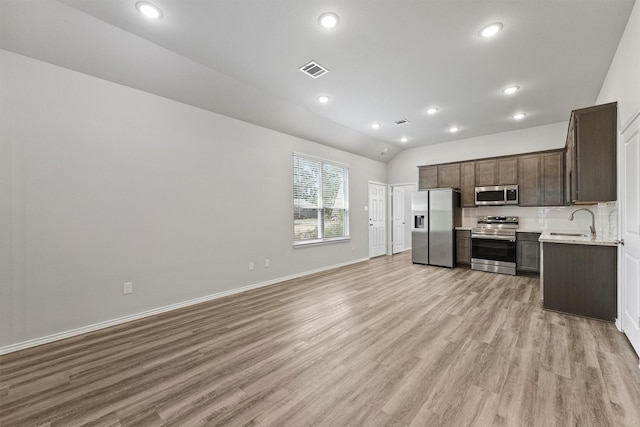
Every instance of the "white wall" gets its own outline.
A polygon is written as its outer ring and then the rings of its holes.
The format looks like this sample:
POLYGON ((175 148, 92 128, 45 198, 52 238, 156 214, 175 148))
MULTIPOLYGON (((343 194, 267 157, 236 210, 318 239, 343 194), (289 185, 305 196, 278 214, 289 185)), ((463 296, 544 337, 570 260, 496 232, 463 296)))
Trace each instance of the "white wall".
POLYGON ((177 303, 246 286, 365 258, 368 254, 367 182, 386 182, 386 168, 384 164, 213 113, 1 50, 0 195, 0 348, 177 303), (351 242, 292 249, 292 152, 296 151, 350 164, 351 242), (133 280, 134 294, 122 296, 122 283, 133 280), (248 261, 255 261, 256 271, 248 271, 248 261), (264 268, 264 258, 271 258, 271 268, 264 268))
POLYGON ((388 163, 388 180, 391 184, 395 183, 418 182, 418 171, 417 166, 475 159, 555 149, 564 147, 570 112, 567 112, 567 122, 565 122, 513 131, 488 135, 411 149, 403 151, 388 163))
POLYGON ((640 2, 636 1, 626 27, 599 94, 596 104, 600 104, 614 101, 618 101, 618 120, 619 126, 624 126, 636 112, 640 111, 640 2))

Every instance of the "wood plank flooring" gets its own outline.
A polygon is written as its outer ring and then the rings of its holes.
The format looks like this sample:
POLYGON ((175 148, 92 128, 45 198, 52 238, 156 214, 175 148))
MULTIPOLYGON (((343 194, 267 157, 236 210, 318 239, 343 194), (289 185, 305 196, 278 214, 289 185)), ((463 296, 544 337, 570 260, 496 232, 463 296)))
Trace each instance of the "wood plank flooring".
POLYGON ((410 253, 384 257, 220 299, 0 357, 0 427, 21 426, 397 426, 640 426, 640 372, 637 358, 624 336, 612 324, 542 311, 538 278, 508 276, 465 270, 411 265, 410 253))

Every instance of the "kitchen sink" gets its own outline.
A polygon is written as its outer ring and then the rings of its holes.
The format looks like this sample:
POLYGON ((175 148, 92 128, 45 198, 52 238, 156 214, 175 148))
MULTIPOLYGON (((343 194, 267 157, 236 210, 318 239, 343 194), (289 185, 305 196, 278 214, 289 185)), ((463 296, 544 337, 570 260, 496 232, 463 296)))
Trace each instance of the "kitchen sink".
POLYGON ((587 235, 586 234, 574 233, 569 233, 555 232, 551 232, 550 235, 555 236, 577 237, 587 237, 587 235))

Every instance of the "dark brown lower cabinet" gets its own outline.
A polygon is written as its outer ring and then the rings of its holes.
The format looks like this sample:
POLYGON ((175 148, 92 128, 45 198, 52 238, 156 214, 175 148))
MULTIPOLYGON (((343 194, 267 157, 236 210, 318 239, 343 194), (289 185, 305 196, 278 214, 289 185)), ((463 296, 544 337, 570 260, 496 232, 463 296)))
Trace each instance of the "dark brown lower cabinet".
POLYGON ((549 243, 543 242, 543 288, 544 301, 542 306, 546 309, 581 316, 609 321, 615 321, 617 313, 617 278, 616 274, 617 248, 613 246, 549 243))
POLYGON ((456 230, 456 260, 458 265, 470 266, 471 260, 471 230, 456 230))
POLYGON ((521 232, 516 233, 516 270, 518 273, 531 274, 540 274, 540 244, 538 241, 541 233, 521 232))

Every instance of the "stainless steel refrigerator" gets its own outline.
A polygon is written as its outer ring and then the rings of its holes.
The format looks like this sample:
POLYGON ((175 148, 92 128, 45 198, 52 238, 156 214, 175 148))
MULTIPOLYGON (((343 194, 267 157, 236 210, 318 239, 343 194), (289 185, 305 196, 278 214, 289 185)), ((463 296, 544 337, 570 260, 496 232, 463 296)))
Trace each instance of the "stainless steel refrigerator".
POLYGON ((454 267, 456 258, 455 249, 455 227, 461 225, 460 191, 455 189, 433 189, 413 192, 411 200, 413 222, 412 227, 412 263, 449 267, 454 267))

